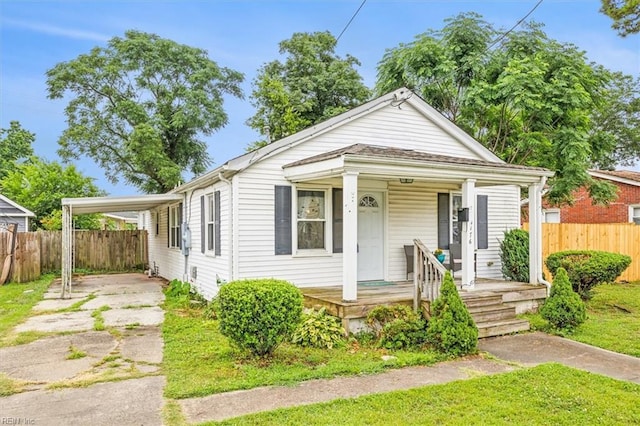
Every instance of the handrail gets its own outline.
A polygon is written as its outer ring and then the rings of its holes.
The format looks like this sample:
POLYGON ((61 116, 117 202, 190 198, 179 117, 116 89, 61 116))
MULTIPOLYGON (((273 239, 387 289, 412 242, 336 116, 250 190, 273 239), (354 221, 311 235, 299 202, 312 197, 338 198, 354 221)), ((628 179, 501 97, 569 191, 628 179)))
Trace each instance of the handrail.
POLYGON ((447 270, 438 260, 432 252, 418 239, 414 239, 414 310, 418 312, 423 295, 426 300, 432 302, 440 295, 440 291, 444 276, 447 270))

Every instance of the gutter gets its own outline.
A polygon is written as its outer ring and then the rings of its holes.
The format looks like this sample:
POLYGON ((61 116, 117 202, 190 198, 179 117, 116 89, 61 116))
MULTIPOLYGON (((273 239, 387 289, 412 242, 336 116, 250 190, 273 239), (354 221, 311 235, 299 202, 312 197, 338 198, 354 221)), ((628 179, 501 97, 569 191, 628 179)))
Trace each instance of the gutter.
MULTIPOLYGON (((538 268, 538 282, 546 286, 547 290, 547 297, 550 297, 551 287, 552 284, 547 281, 543 278, 542 248, 540 247, 536 256, 540 256, 538 268)), ((539 237, 539 241, 541 241, 542 237, 541 215, 541 211, 535 225, 537 228, 537 234, 539 237)), ((541 191, 542 192, 545 186, 547 178, 546 176, 543 176, 540 181, 541 191)), ((542 208, 542 204, 540 207, 542 208)))

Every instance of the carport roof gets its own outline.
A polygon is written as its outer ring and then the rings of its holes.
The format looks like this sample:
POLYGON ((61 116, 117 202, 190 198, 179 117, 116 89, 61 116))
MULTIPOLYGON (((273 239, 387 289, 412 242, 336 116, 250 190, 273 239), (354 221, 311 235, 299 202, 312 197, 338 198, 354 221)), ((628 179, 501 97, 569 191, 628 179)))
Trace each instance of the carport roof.
POLYGON ((92 197, 86 198, 62 198, 62 206, 70 206, 72 214, 105 213, 127 211, 143 211, 152 209, 160 205, 183 200, 182 194, 151 194, 147 195, 125 196, 92 197))

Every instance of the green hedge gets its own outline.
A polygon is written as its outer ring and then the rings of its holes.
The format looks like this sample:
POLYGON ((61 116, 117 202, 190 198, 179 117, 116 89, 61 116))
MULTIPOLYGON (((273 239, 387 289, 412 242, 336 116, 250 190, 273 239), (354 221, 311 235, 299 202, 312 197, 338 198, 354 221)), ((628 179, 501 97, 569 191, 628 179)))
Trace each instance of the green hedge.
POLYGON ((303 303, 303 298, 299 289, 289 282, 273 279, 251 279, 231 282, 222 286, 218 296, 216 306, 219 319, 221 333, 227 337, 240 348, 247 350, 254 355, 261 356, 270 355, 282 341, 289 337, 296 328, 300 321, 303 303))
POLYGON ((586 320, 586 311, 584 303, 576 292, 573 291, 566 270, 560 266, 555 275, 549 298, 545 302, 540 311, 541 316, 548 321, 553 328, 557 329, 570 331, 581 324, 586 320))
POLYGON ((529 233, 521 229, 514 229, 504 232, 504 237, 500 244, 500 254, 502 266, 502 273, 504 277, 510 280, 520 282, 529 282, 529 233))
POLYGON ((555 276, 559 268, 563 268, 566 270, 574 291, 584 299, 590 298, 592 288, 599 284, 613 282, 624 272, 631 262, 631 257, 623 254, 600 251, 580 250, 572 250, 554 253, 547 257, 545 263, 550 272, 555 276))

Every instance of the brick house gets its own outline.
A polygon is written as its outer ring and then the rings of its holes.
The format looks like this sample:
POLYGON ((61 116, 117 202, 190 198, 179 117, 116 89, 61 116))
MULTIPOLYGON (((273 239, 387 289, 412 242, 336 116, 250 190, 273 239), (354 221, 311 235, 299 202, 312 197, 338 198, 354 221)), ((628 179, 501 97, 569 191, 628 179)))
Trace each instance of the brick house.
POLYGON ((550 223, 625 223, 634 222, 640 225, 640 172, 630 171, 610 171, 595 170, 588 172, 594 179, 607 180, 618 186, 618 197, 607 206, 593 205, 586 189, 582 188, 574 192, 574 204, 570 206, 564 206, 560 208, 547 207, 543 208, 543 221, 550 223))

